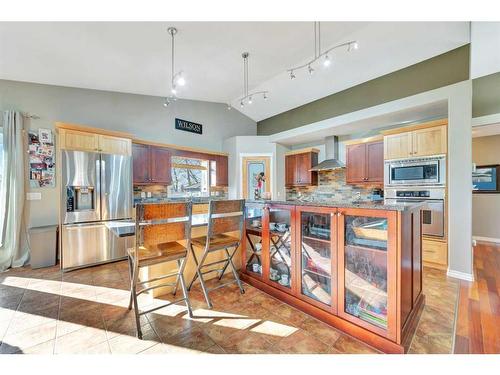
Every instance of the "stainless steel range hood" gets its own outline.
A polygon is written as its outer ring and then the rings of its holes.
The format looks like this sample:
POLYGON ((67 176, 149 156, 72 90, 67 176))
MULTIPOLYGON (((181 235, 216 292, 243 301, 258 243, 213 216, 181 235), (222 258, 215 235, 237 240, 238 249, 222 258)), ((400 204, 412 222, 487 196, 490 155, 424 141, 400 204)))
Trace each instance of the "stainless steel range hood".
POLYGON ((311 168, 310 171, 322 171, 333 170, 343 168, 345 168, 345 164, 338 159, 339 154, 338 137, 336 136, 325 137, 325 147, 326 159, 317 165, 311 168))

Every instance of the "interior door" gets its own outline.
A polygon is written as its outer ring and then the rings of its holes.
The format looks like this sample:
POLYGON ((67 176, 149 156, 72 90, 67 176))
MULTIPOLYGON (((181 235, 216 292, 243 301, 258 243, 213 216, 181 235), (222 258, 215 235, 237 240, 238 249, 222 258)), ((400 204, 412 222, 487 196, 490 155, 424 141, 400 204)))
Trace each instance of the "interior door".
POLYGON ((264 192, 271 192, 270 156, 253 156, 251 157, 243 157, 242 164, 242 188, 243 198, 248 199, 253 199, 255 195, 255 191, 258 187, 258 177, 260 173, 264 173, 265 180, 260 191, 261 197, 264 192))
POLYGON ((132 180, 131 176, 132 170, 130 156, 123 155, 101 154, 101 159, 100 163, 101 167, 100 182, 102 220, 111 220, 124 219, 132 217, 132 180))

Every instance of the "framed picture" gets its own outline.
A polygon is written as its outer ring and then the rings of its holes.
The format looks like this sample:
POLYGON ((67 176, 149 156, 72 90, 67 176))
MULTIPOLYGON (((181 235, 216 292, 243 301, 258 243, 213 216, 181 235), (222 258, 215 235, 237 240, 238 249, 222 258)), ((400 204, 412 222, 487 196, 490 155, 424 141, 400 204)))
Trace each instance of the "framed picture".
POLYGON ((500 165, 496 164, 497 165, 490 165, 476 166, 476 167, 472 174, 473 192, 476 193, 500 193, 500 165))

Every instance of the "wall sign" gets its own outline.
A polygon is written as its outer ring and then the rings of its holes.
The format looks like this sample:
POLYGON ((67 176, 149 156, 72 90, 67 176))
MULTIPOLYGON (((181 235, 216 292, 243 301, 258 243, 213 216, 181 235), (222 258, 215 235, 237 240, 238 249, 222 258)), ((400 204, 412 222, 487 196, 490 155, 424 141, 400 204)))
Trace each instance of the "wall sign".
POLYGON ((202 124, 195 123, 188 121, 176 118, 175 119, 175 129, 181 130, 194 133, 197 134, 202 134, 202 124))

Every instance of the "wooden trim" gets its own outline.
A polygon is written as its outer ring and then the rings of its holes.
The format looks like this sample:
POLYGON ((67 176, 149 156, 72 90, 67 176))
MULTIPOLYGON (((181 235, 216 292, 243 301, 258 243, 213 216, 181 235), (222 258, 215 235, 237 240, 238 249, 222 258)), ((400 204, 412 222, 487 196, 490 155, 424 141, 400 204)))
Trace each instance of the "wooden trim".
POLYGON ((271 156, 254 156, 250 157, 242 157, 242 178, 241 182, 242 194, 244 199, 249 199, 247 189, 246 183, 248 179, 248 172, 247 163, 250 161, 264 161, 266 173, 265 188, 265 192, 271 192, 271 171, 270 167, 271 163, 271 156))
POLYGON ((346 334, 358 339, 364 343, 385 353, 402 354, 406 351, 403 346, 391 341, 388 339, 370 332, 363 328, 330 313, 279 289, 269 285, 262 281, 245 272, 240 272, 242 280, 272 296, 287 304, 297 308, 318 319, 340 330, 346 334))
POLYGON ((72 130, 77 131, 96 134, 112 136, 122 138, 126 138, 131 139, 133 138, 132 134, 124 132, 118 131, 107 130, 99 128, 92 127, 84 125, 76 124, 61 122, 55 122, 56 132, 60 129, 72 130))
POLYGON ((430 122, 414 124, 399 128, 384 130, 380 132, 383 135, 389 135, 402 133, 406 132, 410 132, 416 130, 435 127, 443 125, 447 126, 448 124, 448 120, 449 119, 445 118, 443 119, 435 120, 430 122))
POLYGON ((212 151, 204 149, 182 146, 171 144, 162 143, 154 142, 143 140, 136 138, 132 138, 132 142, 140 144, 160 147, 169 148, 177 150, 200 153, 212 155, 229 156, 229 153, 224 152, 212 151))
POLYGON ((344 143, 346 146, 351 145, 366 143, 381 141, 383 141, 383 135, 381 134, 380 134, 373 136, 359 139, 349 140, 345 141, 344 143))
POLYGON ((205 167, 200 165, 185 164, 177 163, 172 163, 171 166, 172 168, 185 169, 201 170, 205 171, 209 169, 205 167))
POLYGON ((293 150, 285 153, 285 156, 298 154, 309 153, 307 152, 319 153, 320 151, 319 149, 313 148, 302 148, 304 149, 293 150))

